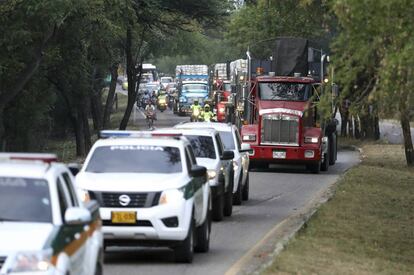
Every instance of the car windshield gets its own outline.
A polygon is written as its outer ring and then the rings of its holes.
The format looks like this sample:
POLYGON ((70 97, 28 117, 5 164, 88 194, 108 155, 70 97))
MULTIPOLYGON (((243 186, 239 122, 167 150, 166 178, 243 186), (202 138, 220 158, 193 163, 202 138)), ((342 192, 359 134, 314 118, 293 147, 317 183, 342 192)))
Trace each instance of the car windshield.
POLYGON ((265 100, 275 100, 296 101, 305 101, 310 98, 311 89, 309 84, 298 83, 278 82, 269 82, 267 83, 260 83, 259 85, 260 99, 265 100))
POLYGON ((226 131, 220 131, 219 134, 221 139, 223 143, 224 149, 227 150, 234 150, 235 148, 234 138, 233 137, 232 132, 226 131))
POLYGON ((52 218, 51 201, 48 183, 46 180, 40 179, 13 177, 0 177, 0 222, 4 221, 29 222, 33 222, 52 223, 52 218))
POLYGON ((182 171, 182 165, 179 147, 169 147, 146 145, 115 145, 113 146, 103 146, 95 149, 86 169, 86 172, 97 173, 166 173, 178 173, 182 171))
POLYGON ((172 82, 172 79, 166 78, 162 78, 161 81, 163 83, 168 83, 172 82))
POLYGON ((208 92, 208 86, 203 84, 187 84, 183 85, 182 91, 188 93, 204 93, 208 92))
POLYGON ((189 140, 191 144, 196 158, 207 158, 216 159, 216 156, 215 149, 212 137, 208 136, 207 136, 186 135, 185 135, 188 140, 189 140))

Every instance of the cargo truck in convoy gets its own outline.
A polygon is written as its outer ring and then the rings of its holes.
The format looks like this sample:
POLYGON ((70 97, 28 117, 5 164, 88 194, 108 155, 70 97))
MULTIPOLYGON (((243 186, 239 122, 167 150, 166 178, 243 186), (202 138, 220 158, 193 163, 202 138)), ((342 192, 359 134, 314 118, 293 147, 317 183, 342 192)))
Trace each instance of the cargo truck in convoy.
POLYGON ((323 119, 318 106, 319 97, 323 91, 328 89, 324 85, 328 60, 326 53, 322 50, 312 46, 309 40, 298 38, 278 38, 275 42, 275 46, 272 58, 268 60, 258 60, 253 58, 251 53, 247 51, 248 74, 243 91, 243 117, 241 125, 242 141, 251 145, 253 152, 250 156, 250 167, 264 168, 273 163, 280 164, 297 164, 306 165, 307 169, 314 173, 319 173, 320 169, 327 172, 329 165, 334 165, 337 158, 337 144, 336 121, 332 115, 330 119, 323 119))
POLYGON ((178 88, 178 95, 175 101, 174 112, 180 115, 187 115, 191 113, 191 105, 197 100, 202 107, 204 105, 205 101, 209 99, 209 86, 208 79, 209 81, 208 65, 177 65, 176 68, 176 80, 178 88))

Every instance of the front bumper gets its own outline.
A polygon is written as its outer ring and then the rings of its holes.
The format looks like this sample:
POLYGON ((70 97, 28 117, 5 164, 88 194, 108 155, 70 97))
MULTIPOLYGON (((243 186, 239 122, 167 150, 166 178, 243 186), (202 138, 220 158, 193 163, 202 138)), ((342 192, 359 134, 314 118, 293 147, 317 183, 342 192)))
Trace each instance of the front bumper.
POLYGON ((250 157, 250 163, 261 162, 271 163, 288 164, 290 163, 295 164, 308 164, 317 162, 321 160, 321 150, 319 147, 310 145, 308 146, 291 147, 283 146, 271 146, 251 145, 252 150, 253 148, 253 153, 250 157), (286 158, 274 158, 273 151, 286 151, 286 158), (305 157, 305 151, 313 151, 314 155, 313 157, 305 157))
POLYGON ((174 204, 168 204, 156 206, 148 208, 100 208, 100 213, 103 223, 102 231, 104 236, 105 244, 126 241, 180 241, 186 238, 190 224, 192 212, 192 204, 191 200, 182 200, 181 202, 174 204), (111 211, 135 211, 137 214, 137 220, 136 224, 129 225, 121 224, 112 224, 111 219, 111 211), (168 227, 163 221, 163 219, 177 217, 178 221, 178 227, 168 227))

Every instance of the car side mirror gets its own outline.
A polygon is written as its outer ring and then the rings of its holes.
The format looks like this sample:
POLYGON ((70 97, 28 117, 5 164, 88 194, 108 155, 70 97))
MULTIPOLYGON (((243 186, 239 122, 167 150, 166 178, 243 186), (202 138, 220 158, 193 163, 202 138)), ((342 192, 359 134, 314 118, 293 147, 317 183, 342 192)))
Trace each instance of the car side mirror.
POLYGON ((232 151, 224 151, 221 157, 221 160, 232 160, 234 157, 234 152, 232 151))
POLYGON ((66 224, 73 225, 84 225, 89 223, 92 221, 92 217, 90 212, 88 209, 80 207, 71 207, 66 210, 64 217, 65 221, 66 224))
POLYGON ((190 175, 193 177, 201 177, 206 176, 207 172, 207 171, 206 167, 197 165, 193 165, 190 171, 190 175))
POLYGON ((253 152, 253 149, 251 149, 251 145, 247 143, 243 143, 241 144, 241 148, 240 152, 246 152, 250 154, 254 153, 253 152))

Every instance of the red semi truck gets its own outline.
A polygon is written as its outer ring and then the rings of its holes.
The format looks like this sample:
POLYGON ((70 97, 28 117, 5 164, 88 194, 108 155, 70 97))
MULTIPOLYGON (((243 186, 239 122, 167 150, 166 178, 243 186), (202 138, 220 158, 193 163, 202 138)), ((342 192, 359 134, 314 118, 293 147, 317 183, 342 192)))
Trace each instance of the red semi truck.
POLYGON ((244 120, 241 129, 243 142, 249 143, 254 151, 250 158, 251 168, 264 168, 273 163, 306 165, 307 169, 314 173, 319 173, 320 169, 327 172, 329 165, 334 165, 337 158, 337 145, 336 122, 333 118, 323 120, 318 107, 318 99, 324 89, 324 81, 327 62, 327 56, 323 51, 310 47, 309 40, 298 38, 278 38, 271 60, 255 60, 248 54, 249 75, 244 90, 244 120))

